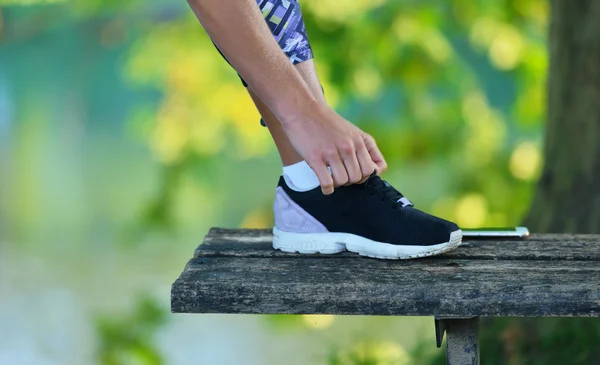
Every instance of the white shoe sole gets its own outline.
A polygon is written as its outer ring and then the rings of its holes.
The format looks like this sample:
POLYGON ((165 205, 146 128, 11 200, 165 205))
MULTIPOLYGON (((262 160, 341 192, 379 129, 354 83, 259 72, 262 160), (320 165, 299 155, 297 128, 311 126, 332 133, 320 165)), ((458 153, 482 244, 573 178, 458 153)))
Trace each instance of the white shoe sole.
POLYGON ((342 252, 346 250, 357 253, 362 256, 384 259, 408 259, 431 256, 443 253, 454 249, 460 245, 462 237, 462 231, 458 230, 451 233, 449 241, 442 243, 428 246, 412 245, 397 245, 375 241, 357 235, 346 233, 295 233, 282 231, 273 227, 273 248, 278 249, 284 252, 307 254, 333 254, 342 252))

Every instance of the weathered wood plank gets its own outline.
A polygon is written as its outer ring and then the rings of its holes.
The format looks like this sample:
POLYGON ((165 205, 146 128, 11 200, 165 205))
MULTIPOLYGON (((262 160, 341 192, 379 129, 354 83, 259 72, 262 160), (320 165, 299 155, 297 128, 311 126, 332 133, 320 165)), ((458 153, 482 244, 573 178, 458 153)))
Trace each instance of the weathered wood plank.
POLYGON ((581 261, 549 261, 542 264, 538 261, 435 259, 388 261, 354 257, 335 260, 324 257, 229 257, 202 257, 191 260, 178 280, 173 284, 171 303, 173 312, 188 313, 299 313, 332 314, 444 316, 600 316, 600 266, 597 262, 581 261))
MULTIPOLYGON (((447 254, 438 256, 435 258, 444 259, 450 258, 457 259, 532 260, 575 260, 600 261, 600 235, 544 234, 546 235, 533 235, 525 240, 467 240, 456 250, 447 254)), ((226 229, 213 228, 206 237, 202 245, 196 250, 195 257, 202 256, 212 257, 225 256, 266 257, 306 257, 306 255, 284 253, 273 250, 271 246, 272 236, 270 230, 226 229)), ((340 254, 326 256, 332 258, 358 257, 352 253, 342 253, 340 254)))

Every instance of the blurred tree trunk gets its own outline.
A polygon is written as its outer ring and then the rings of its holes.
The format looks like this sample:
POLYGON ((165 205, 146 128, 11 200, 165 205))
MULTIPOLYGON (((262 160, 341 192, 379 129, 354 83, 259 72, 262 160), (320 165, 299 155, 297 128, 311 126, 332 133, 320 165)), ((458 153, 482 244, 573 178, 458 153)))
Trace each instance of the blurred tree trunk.
POLYGON ((544 152, 545 165, 538 186, 531 210, 525 222, 532 232, 593 233, 600 233, 600 0, 551 0, 551 12, 549 46, 550 65, 548 73, 548 116, 544 152))

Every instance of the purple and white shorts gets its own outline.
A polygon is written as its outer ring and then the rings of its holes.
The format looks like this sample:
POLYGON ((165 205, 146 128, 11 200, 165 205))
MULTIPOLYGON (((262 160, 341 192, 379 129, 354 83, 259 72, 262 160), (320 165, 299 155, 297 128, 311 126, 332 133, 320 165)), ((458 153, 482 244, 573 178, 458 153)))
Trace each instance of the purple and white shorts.
MULTIPOLYGON (((297 0, 257 0, 257 3, 269 28, 275 39, 284 53, 294 65, 313 58, 313 53, 307 36, 304 22, 299 4, 297 0)), ((248 85, 242 78, 242 83, 246 86, 248 85)), ((223 57, 227 60, 223 54, 219 51, 223 57)))

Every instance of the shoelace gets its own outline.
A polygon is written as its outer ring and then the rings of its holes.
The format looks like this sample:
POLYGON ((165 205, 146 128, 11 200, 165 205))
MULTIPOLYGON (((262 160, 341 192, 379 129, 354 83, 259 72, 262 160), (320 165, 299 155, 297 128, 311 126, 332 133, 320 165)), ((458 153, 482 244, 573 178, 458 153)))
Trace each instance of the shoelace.
POLYGON ((367 180, 364 184, 367 188, 373 189, 374 192, 381 194, 385 198, 387 198, 401 205, 401 207, 414 206, 412 202, 405 197, 397 190, 384 180, 382 180, 378 175, 372 174, 367 180))

